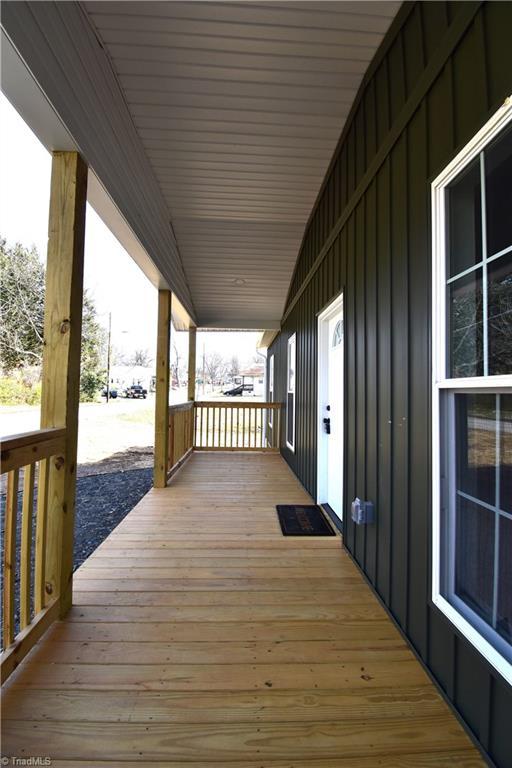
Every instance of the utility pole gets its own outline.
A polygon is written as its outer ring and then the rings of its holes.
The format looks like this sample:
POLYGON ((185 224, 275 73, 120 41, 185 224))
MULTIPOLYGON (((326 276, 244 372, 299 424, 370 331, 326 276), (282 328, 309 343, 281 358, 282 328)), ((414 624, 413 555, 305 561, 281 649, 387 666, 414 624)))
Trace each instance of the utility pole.
POLYGON ((107 373, 106 396, 106 403, 108 403, 110 398, 110 379, 111 357, 111 312, 109 312, 108 338, 107 357, 107 373))

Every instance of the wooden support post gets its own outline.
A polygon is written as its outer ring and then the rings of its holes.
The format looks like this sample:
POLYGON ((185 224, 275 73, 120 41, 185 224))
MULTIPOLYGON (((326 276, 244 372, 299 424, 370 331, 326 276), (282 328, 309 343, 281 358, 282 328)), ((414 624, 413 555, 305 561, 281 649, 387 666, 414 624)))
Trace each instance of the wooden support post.
POLYGON ((189 344, 188 367, 188 401, 195 401, 196 379, 196 327, 189 327, 189 344))
POLYGON ((157 363, 156 368, 155 419, 154 473, 154 488, 166 488, 168 464, 169 392, 170 344, 171 305, 172 293, 167 290, 159 290, 158 295, 157 363))
POLYGON ((44 577, 45 606, 59 596, 61 617, 69 610, 72 600, 73 549, 80 366, 83 284, 83 270, 87 184, 87 165, 76 152, 53 152, 46 282, 41 409, 41 428, 64 427, 66 431, 64 456, 52 458, 49 468, 48 506, 46 523, 44 577))

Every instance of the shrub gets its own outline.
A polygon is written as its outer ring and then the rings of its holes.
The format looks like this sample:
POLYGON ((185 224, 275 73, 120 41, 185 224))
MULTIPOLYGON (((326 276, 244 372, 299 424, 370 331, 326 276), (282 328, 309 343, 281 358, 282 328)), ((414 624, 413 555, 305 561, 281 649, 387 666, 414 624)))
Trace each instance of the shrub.
POLYGON ((105 375, 103 372, 99 373, 91 372, 83 372, 80 379, 80 402, 95 402, 98 398, 98 394, 102 388, 104 383, 105 375))
POLYGON ((29 383, 18 378, 9 378, 0 378, 0 404, 7 405, 38 405, 41 401, 41 386, 40 382, 33 383, 29 383))

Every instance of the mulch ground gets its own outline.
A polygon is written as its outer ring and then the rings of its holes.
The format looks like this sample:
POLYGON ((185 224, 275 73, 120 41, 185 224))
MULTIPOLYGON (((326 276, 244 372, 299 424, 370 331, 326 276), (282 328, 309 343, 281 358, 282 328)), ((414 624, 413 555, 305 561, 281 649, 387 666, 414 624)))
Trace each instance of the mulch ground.
POLYGON ((151 488, 153 472, 151 467, 84 476, 77 479, 77 496, 75 520, 75 541, 74 554, 75 570, 90 555, 151 488))

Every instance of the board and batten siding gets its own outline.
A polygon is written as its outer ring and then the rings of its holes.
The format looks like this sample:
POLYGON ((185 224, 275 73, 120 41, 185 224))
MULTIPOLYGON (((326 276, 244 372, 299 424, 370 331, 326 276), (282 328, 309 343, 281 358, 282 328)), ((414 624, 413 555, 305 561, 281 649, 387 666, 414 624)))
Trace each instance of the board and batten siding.
POLYGON ((512 92, 511 3, 430 2, 404 4, 366 75, 307 226, 285 308, 281 332, 268 352, 274 355, 274 399, 285 403, 287 338, 296 332, 297 354, 295 452, 290 452, 282 435, 282 453, 309 492, 316 497, 317 399, 317 314, 343 289, 345 318, 345 436, 344 543, 492 761, 503 768, 512 766, 512 690, 431 603, 431 416, 431 290, 430 183, 512 92), (346 514, 354 496, 375 501, 377 524, 357 529, 346 514))

